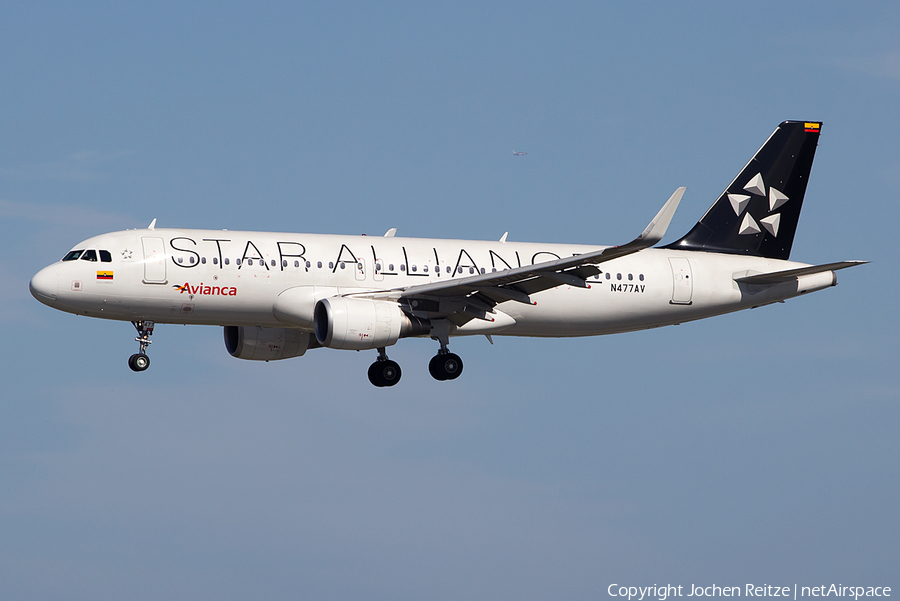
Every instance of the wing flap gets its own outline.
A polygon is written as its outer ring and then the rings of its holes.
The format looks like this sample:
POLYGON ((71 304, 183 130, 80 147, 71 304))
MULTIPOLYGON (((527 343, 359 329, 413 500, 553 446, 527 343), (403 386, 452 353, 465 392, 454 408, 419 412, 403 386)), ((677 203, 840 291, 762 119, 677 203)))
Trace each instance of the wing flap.
POLYGON ((675 191, 650 223, 638 237, 625 245, 602 248, 591 252, 498 272, 411 286, 400 293, 400 297, 426 296, 433 297, 464 297, 476 292, 484 291, 490 295, 490 289, 511 288, 513 292, 527 295, 564 285, 587 287, 585 279, 601 272, 595 265, 638 252, 653 245, 662 240, 686 188, 682 187, 675 191))

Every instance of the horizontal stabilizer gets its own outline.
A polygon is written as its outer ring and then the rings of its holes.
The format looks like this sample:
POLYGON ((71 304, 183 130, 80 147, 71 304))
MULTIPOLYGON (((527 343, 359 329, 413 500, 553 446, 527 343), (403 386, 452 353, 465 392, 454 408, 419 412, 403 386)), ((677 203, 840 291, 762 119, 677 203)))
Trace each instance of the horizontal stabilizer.
POLYGON ((738 278, 733 281, 740 283, 764 285, 775 284, 791 280, 800 276, 838 270, 856 266, 868 263, 868 261, 844 261, 782 271, 752 275, 738 278))

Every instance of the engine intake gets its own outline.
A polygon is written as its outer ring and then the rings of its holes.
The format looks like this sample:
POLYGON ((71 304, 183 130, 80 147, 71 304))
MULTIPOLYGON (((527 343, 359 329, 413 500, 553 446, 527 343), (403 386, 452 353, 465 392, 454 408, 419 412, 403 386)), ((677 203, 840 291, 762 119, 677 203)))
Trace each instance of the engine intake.
POLYGON ((390 346, 396 343, 398 339, 403 337, 427 335, 431 330, 430 321, 410 316, 403 312, 397 303, 389 301, 381 301, 343 297, 331 297, 317 301, 314 317, 314 327, 316 340, 323 346, 336 349, 364 350, 390 346))
POLYGON ((250 360, 270 361, 302 356, 310 348, 314 348, 318 345, 310 333, 288 328, 270 328, 254 326, 224 326, 224 337, 226 349, 233 357, 250 360))

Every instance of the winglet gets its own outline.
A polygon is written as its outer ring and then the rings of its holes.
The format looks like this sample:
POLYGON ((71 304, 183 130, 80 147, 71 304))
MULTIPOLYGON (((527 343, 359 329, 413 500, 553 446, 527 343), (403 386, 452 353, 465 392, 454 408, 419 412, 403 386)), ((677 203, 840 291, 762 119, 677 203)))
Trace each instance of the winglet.
POLYGON ((397 231, 397 228, 390 228, 384 235, 384 237, 394 237, 397 231))
POLYGON ((150 230, 155 230, 156 223, 157 219, 155 217, 150 224, 147 229, 150 230))
POLYGON ((654 218, 648 225, 642 233, 634 242, 640 242, 647 247, 651 246, 659 242, 664 236, 685 191, 687 187, 679 187, 670 197, 654 218))

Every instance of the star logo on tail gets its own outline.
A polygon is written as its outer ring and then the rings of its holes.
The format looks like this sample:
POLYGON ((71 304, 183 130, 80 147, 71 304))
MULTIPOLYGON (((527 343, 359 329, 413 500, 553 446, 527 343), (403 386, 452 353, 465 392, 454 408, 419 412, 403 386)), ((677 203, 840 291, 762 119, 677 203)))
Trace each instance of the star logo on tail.
POLYGON ((770 186, 767 195, 765 183, 761 173, 757 173, 744 185, 743 190, 750 194, 737 194, 731 193, 727 194, 728 199, 737 216, 745 215, 739 227, 738 235, 753 235, 761 233, 764 229, 773 236, 777 238, 780 222, 780 213, 771 214, 757 221, 749 212, 744 212, 753 196, 768 197, 769 212, 771 213, 785 204, 789 199, 784 193, 770 186))

